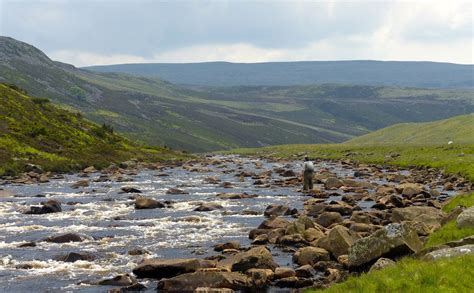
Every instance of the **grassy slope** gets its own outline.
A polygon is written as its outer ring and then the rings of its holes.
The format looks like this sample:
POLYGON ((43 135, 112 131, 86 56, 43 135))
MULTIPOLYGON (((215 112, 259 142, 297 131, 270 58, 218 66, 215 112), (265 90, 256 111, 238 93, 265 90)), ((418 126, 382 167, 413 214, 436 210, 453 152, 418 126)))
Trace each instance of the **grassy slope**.
POLYGON ((457 144, 474 144, 474 113, 471 114, 458 116, 444 120, 425 123, 409 123, 399 124, 376 131, 353 139, 346 143, 357 145, 384 144, 398 144, 405 143, 421 145, 431 144, 436 145, 446 144, 449 140, 457 144))
POLYGON ((33 98, 4 84, 0 84, 0 175, 6 173, 14 173, 21 170, 27 162, 41 165, 45 170, 65 171, 80 168, 91 165, 98 167, 104 167, 113 162, 119 162, 134 158, 154 161, 181 158, 181 154, 162 148, 147 148, 139 146, 120 136, 82 118, 82 115, 57 108, 44 99, 33 98))

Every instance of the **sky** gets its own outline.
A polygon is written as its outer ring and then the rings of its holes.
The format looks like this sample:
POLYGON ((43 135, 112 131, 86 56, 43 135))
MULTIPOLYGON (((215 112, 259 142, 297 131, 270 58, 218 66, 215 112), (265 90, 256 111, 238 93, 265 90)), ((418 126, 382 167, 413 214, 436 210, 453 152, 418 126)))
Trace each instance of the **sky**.
POLYGON ((473 2, 452 0, 430 1, 266 1, 207 1, 95 0, 35 0, 0 0, 0 35, 9 36, 36 46, 53 59, 79 66, 127 63, 159 62, 174 63, 216 61, 251 62, 321 60, 387 60, 434 61, 469 64, 473 64, 473 2))

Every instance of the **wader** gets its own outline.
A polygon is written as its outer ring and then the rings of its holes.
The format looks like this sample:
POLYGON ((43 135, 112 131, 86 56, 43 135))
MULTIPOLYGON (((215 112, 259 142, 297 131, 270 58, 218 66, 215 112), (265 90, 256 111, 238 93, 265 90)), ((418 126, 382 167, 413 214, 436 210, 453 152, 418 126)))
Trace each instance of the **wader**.
POLYGON ((303 180, 303 190, 305 191, 312 190, 313 188, 313 174, 314 172, 309 170, 305 170, 307 171, 304 171, 303 180))

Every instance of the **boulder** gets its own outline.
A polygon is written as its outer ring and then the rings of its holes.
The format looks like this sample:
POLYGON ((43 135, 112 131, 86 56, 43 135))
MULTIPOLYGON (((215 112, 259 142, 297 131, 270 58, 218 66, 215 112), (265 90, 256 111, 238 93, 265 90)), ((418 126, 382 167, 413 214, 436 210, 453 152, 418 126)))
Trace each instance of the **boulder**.
POLYGON ((87 253, 83 253, 69 252, 69 253, 55 257, 55 260, 65 262, 75 262, 80 260, 85 261, 92 261, 96 258, 94 255, 87 253))
POLYGON ((83 236, 78 234, 72 233, 67 233, 65 234, 58 235, 47 237, 47 238, 43 240, 47 242, 58 243, 78 242, 81 242, 85 240, 87 238, 83 236))
POLYGON ((171 278, 183 274, 195 272, 199 269, 204 268, 210 268, 215 267, 215 263, 210 261, 193 258, 186 259, 146 259, 136 267, 133 269, 133 273, 139 278, 154 278, 154 279, 171 278))
POLYGON ((120 288, 116 288, 108 290, 107 293, 123 293, 136 292, 145 290, 149 289, 146 286, 140 283, 134 283, 134 284, 120 288))
POLYGON ((459 228, 474 228, 474 206, 469 208, 468 208, 461 212, 457 218, 456 220, 458 229, 459 228))
POLYGON ((239 193, 221 193, 216 196, 217 197, 221 199, 239 199, 254 198, 259 196, 255 194, 239 193))
POLYGON ((49 201, 43 202, 41 206, 32 206, 28 209, 22 213, 27 214, 44 214, 61 212, 62 210, 60 202, 50 199, 49 201))
POLYGON ((144 197, 137 197, 135 200, 135 209, 147 209, 164 208, 165 206, 164 204, 156 200, 150 198, 144 197))
POLYGON ((166 194, 174 195, 181 194, 187 194, 189 193, 185 191, 177 188, 171 188, 166 191, 166 194))
POLYGON ((468 255, 474 254, 474 245, 470 243, 470 245, 457 246, 457 247, 444 248, 427 253, 423 258, 427 260, 434 260, 442 258, 449 258, 464 255, 468 255))
POLYGON ((264 246, 257 246, 252 248, 247 251, 241 252, 231 256, 219 262, 217 266, 222 267, 229 269, 234 272, 236 271, 243 272, 253 268, 262 269, 269 269, 274 271, 278 264, 274 262, 271 252, 264 246))
POLYGON ((272 217, 272 218, 265 220, 259 225, 258 229, 269 229, 286 228, 286 226, 290 223, 288 220, 278 217, 272 217))
POLYGON ((190 291, 191 292, 197 288, 201 287, 216 288, 226 288, 234 290, 247 290, 253 287, 251 280, 249 277, 241 273, 234 272, 200 271, 199 272, 189 273, 166 279, 159 281, 157 286, 157 290, 180 292, 190 291))
POLYGON ((296 277, 293 277, 283 278, 276 281, 274 285, 277 287, 286 288, 302 288, 307 287, 313 285, 313 280, 309 279, 301 279, 295 276, 296 277))
POLYGON ((392 223, 375 232, 369 236, 358 240, 350 247, 348 264, 352 267, 357 267, 371 262, 382 256, 391 255, 397 256, 406 254, 412 252, 418 252, 423 246, 416 232, 406 223, 392 223))
POLYGON ((411 198, 423 192, 423 187, 421 184, 409 183, 405 183, 397 186, 396 189, 398 192, 402 194, 402 196, 409 198, 411 198))
POLYGON ((202 212, 209 211, 213 211, 219 209, 223 209, 223 206, 220 205, 215 203, 200 203, 197 208, 194 209, 194 211, 202 212))
POLYGON ((370 271, 373 271, 382 269, 388 267, 396 265, 394 264, 396 263, 392 260, 387 258, 382 258, 384 257, 380 258, 371 266, 370 271))
POLYGON ((272 270, 266 269, 250 269, 246 271, 246 275, 250 277, 255 287, 263 288, 264 287, 274 278, 274 273, 272 270))
POLYGON ((349 249, 359 237, 355 233, 351 233, 345 226, 337 225, 330 230, 327 236, 320 238, 317 242, 317 246, 323 248, 332 253, 336 259, 341 255, 348 254, 349 249))
POLYGON ((262 234, 257 236, 256 236, 252 242, 253 245, 263 245, 268 243, 269 242, 269 238, 267 234, 262 234))
POLYGON ((324 187, 327 189, 336 189, 341 187, 344 185, 343 181, 335 177, 331 177, 327 178, 324 184, 324 187))
POLYGON ((219 252, 228 249, 236 249, 236 250, 240 249, 240 243, 237 241, 232 241, 224 243, 215 245, 214 250, 219 252))
POLYGON ((283 205, 279 205, 274 204, 267 206, 267 207, 264 212, 264 216, 267 217, 274 217, 288 215, 291 213, 291 209, 287 206, 283 205))
POLYGON ((98 285, 117 286, 129 286, 133 284, 137 283, 137 281, 134 277, 129 274, 122 274, 114 277, 101 280, 97 282, 98 285))
POLYGON ((74 189, 77 189, 81 187, 88 187, 89 185, 89 180, 85 179, 87 180, 80 180, 72 184, 70 187, 74 189))
POLYGON ((195 289, 194 289, 193 293, 234 293, 235 291, 231 289, 227 288, 217 288, 203 287, 199 287, 195 289))
POLYGON ((392 222, 398 223, 404 221, 408 221, 421 222, 428 226, 432 230, 439 228, 443 219, 445 215, 442 211, 438 209, 433 207, 421 206, 411 206, 409 207, 392 209, 392 214, 391 218, 392 222))
POLYGON ((299 249, 293 256, 293 262, 301 266, 302 265, 308 265, 306 264, 313 265, 320 261, 326 261, 330 260, 329 252, 322 248, 314 247, 308 246, 310 247, 304 247, 299 249))
POLYGON ((324 227, 328 227, 333 224, 336 223, 341 223, 343 220, 342 215, 337 212, 324 212, 320 214, 316 220, 316 222, 324 227))
POLYGON ((315 269, 310 265, 308 264, 309 265, 304 265, 299 267, 295 269, 295 273, 296 277, 303 278, 312 278, 316 273, 315 269))
POLYGON ((316 240, 325 236, 325 234, 320 230, 316 228, 310 228, 306 230, 305 230, 303 234, 303 236, 308 242, 312 242, 316 240))
POLYGON ((135 187, 131 186, 124 186, 120 188, 123 193, 142 193, 142 191, 135 187))
POLYGON ((275 269, 274 275, 274 279, 280 279, 290 277, 294 277, 296 274, 294 270, 292 268, 288 267, 279 267, 275 269))

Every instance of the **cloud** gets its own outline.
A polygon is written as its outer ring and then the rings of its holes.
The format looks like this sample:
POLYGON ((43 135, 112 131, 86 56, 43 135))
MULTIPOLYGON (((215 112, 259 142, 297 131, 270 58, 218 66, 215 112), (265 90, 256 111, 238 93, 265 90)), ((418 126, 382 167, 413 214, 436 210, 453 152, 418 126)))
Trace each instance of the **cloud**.
POLYGON ((240 62, 299 60, 380 59, 387 60, 427 60, 472 63, 473 15, 471 2, 453 1, 305 1, 151 1, 106 1, 74 0, 24 1, 1 0, 0 33, 31 43, 57 59, 79 65, 139 62, 189 62, 222 60, 240 62))

